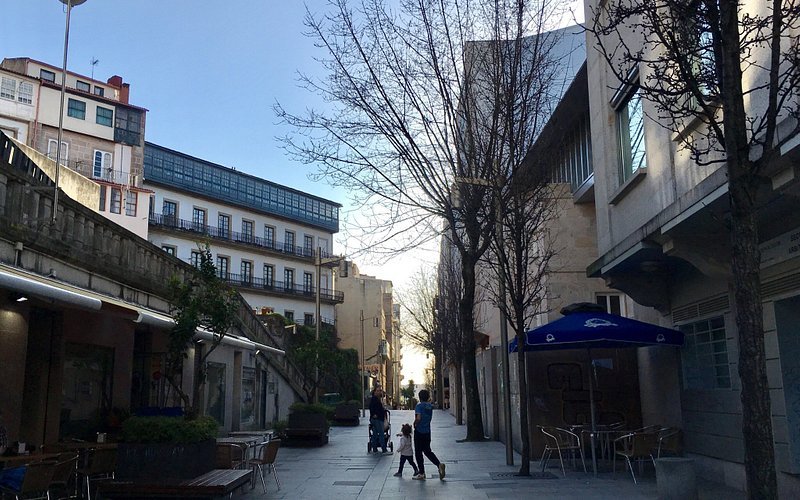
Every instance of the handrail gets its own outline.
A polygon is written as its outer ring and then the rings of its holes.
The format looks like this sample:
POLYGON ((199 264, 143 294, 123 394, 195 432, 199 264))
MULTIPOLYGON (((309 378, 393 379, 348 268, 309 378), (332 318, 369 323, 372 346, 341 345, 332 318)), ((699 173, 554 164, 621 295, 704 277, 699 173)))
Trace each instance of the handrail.
POLYGON ((323 250, 318 253, 315 249, 302 246, 298 246, 275 240, 271 240, 248 233, 234 231, 188 220, 181 219, 174 215, 151 213, 149 217, 149 224, 170 228, 195 232, 217 239, 242 243, 297 257, 312 259, 318 254, 325 259, 337 256, 323 250))

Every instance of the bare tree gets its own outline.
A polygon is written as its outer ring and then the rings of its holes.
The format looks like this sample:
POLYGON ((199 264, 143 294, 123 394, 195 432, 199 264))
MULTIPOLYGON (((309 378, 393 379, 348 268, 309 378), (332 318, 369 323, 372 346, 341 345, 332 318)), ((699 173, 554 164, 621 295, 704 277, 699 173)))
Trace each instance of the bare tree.
POLYGON ((729 225, 736 323, 738 328, 745 467, 750 498, 777 498, 777 490, 769 393, 767 381, 759 275, 760 265, 759 230, 756 213, 765 201, 759 190, 765 181, 765 171, 781 154, 781 148, 798 135, 798 26, 800 7, 795 1, 739 2, 724 0, 613 0, 593 11, 589 31, 618 79, 638 88, 643 98, 655 104, 658 116, 650 117, 674 132, 697 165, 723 164, 727 171, 729 200, 731 209, 729 225), (637 69, 641 75, 636 82, 630 77, 637 69))
MULTIPOLYGON (((319 166, 319 175, 331 183, 348 188, 356 204, 369 209, 371 222, 357 224, 360 233, 348 235, 385 251, 403 251, 436 237, 439 220, 445 220, 450 239, 459 252, 463 287, 459 310, 463 349, 460 357, 463 364, 467 412, 467 440, 483 440, 483 422, 478 391, 474 336, 475 266, 492 242, 493 210, 483 202, 483 186, 466 187, 463 204, 453 207, 450 190, 457 178, 490 180, 499 175, 506 178, 509 165, 503 156, 506 146, 508 121, 516 118, 507 114, 508 96, 525 96, 524 81, 500 78, 513 64, 502 50, 470 51, 469 41, 484 39, 511 40, 541 32, 552 11, 547 0, 532 2, 505 0, 458 1, 454 0, 401 0, 396 12, 386 0, 330 0, 327 16, 306 16, 310 34, 326 54, 321 61, 329 75, 324 81, 302 76, 303 85, 333 106, 333 111, 292 114, 277 104, 276 113, 297 131, 284 139, 287 151, 298 159, 319 166)), ((543 71, 537 64, 547 53, 547 47, 540 44, 541 54, 525 60, 527 73, 543 71)))

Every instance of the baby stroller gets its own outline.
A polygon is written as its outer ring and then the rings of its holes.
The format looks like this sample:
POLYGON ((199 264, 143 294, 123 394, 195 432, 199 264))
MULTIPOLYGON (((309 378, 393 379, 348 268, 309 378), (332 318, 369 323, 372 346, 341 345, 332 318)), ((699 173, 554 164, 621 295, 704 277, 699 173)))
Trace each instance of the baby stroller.
MULTIPOLYGON (((390 412, 386 409, 386 414, 384 422, 383 430, 384 434, 384 441, 388 449, 393 453, 393 446, 391 430, 391 421, 390 412)), ((374 430, 371 422, 368 427, 368 439, 367 446, 368 454, 371 450, 371 446, 372 438, 374 430)))

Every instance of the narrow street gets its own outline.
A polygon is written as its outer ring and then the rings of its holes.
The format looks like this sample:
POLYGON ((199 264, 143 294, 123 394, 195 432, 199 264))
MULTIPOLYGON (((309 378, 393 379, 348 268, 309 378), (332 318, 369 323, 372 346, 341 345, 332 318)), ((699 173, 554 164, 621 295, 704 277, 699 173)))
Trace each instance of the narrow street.
MULTIPOLYGON (((427 481, 412 481, 412 470, 406 465, 402 478, 394 477, 401 459, 398 454, 367 454, 367 420, 363 419, 359 427, 331 427, 329 444, 319 448, 280 448, 276 464, 281 486, 279 491, 272 476, 267 478, 267 495, 261 485, 237 498, 252 499, 261 498, 308 499, 333 498, 337 500, 354 499, 390 499, 395 500, 425 498, 458 499, 514 498, 613 499, 648 499, 657 497, 656 485, 651 467, 635 486, 629 475, 623 471, 615 475, 603 474, 595 480, 590 475, 568 469, 566 479, 557 467, 557 459, 550 462, 548 479, 522 479, 513 476, 518 467, 505 466, 505 448, 501 442, 459 443, 466 431, 447 413, 436 410, 432 423, 432 449, 447 466, 445 481, 440 481, 435 468, 426 463, 427 481)), ((701 483, 700 498, 734 500, 744 497, 742 493, 713 484, 701 483)), ((392 435, 397 434, 402 424, 413 421, 413 411, 392 411, 392 435)), ((532 462, 532 471, 538 472, 538 462, 532 462)), ((392 437, 397 447, 398 437, 392 437)))

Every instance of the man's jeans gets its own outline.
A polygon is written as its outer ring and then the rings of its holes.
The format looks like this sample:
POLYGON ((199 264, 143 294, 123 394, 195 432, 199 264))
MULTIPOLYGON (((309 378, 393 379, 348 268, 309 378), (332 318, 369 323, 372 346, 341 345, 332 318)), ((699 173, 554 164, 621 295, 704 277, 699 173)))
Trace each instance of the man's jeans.
POLYGON ((374 419, 370 418, 370 423, 372 426, 372 435, 370 443, 373 451, 374 449, 376 452, 379 445, 382 451, 386 451, 385 435, 384 430, 384 420, 380 419, 374 419))

